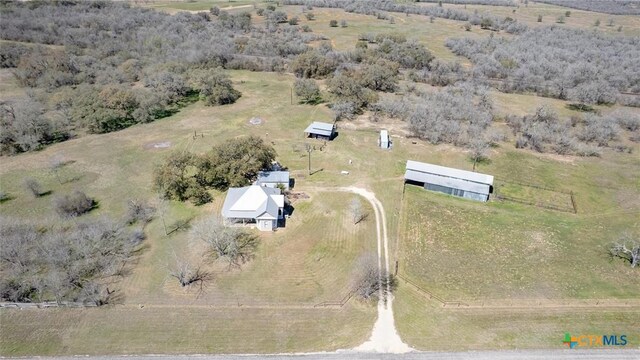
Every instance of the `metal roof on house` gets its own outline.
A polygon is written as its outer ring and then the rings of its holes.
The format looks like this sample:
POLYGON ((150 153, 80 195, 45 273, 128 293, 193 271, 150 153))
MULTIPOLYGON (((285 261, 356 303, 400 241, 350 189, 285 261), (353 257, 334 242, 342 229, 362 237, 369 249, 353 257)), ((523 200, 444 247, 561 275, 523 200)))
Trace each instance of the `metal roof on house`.
POLYGON ((284 206, 284 197, 278 188, 269 188, 255 185, 239 188, 229 188, 222 210, 222 215, 226 218, 268 219, 278 219, 278 209, 284 206))
POLYGON ((420 173, 436 175, 441 177, 445 177, 463 180, 480 184, 493 185, 494 176, 473 172, 441 166, 409 160, 408 159, 406 166, 407 171, 405 174, 405 180, 424 181, 417 179, 413 179, 406 176, 418 176, 414 174, 420 173))
POLYGON ((386 139, 388 139, 388 131, 386 130, 381 130, 380 133, 381 138, 386 139))
POLYGON ((258 184, 267 183, 282 183, 289 184, 290 175, 289 171, 260 171, 258 175, 256 183, 258 184))
POLYGON ((329 123, 317 122, 313 122, 306 128, 304 132, 307 133, 320 135, 325 136, 331 136, 334 130, 334 125, 329 123))

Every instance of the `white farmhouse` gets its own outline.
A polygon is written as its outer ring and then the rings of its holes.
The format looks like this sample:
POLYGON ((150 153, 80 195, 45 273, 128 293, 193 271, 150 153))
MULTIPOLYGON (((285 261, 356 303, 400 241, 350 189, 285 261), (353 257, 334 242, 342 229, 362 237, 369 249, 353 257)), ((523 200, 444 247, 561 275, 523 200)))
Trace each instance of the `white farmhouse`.
POLYGON ((271 231, 276 229, 278 225, 278 221, 284 219, 284 196, 278 188, 273 188, 255 185, 239 188, 229 188, 222 210, 222 215, 226 223, 255 224, 258 229, 262 231, 271 231))

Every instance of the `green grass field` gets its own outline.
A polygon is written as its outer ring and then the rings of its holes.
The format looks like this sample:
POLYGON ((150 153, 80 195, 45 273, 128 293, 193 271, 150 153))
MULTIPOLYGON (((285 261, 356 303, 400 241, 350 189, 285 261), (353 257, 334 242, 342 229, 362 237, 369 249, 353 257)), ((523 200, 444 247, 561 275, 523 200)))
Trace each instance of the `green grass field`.
MULTIPOLYGON (((187 232, 180 231, 166 237, 159 219, 147 226, 148 239, 140 256, 118 290, 123 294, 123 305, 192 305, 222 307, 267 306, 275 310, 247 309, 245 316, 257 316, 255 329, 256 347, 241 348, 230 341, 201 348, 202 351, 224 351, 247 352, 266 351, 299 351, 313 349, 333 349, 342 344, 356 343, 366 336, 376 318, 372 304, 350 305, 339 311, 333 320, 314 322, 328 310, 306 308, 295 312, 281 323, 269 320, 274 311, 286 312, 287 306, 311 307, 319 302, 340 300, 349 293, 350 276, 355 258, 361 253, 375 250, 375 221, 369 220, 356 226, 348 222, 346 212, 352 196, 306 191, 311 198, 294 203, 295 210, 286 227, 273 234, 264 234, 255 259, 239 270, 227 271, 224 265, 208 265, 215 275, 214 281, 206 286, 204 293, 185 291, 169 278, 167 268, 176 253, 198 259, 203 250, 201 245, 189 241, 187 232), (340 340, 330 341, 321 346, 320 341, 305 347, 304 335, 292 323, 341 336, 340 340), (279 332, 285 342, 263 347, 279 332), (331 224, 330 231, 318 232, 325 224, 331 224), (338 319, 351 318, 352 322, 340 323, 338 319)), ((328 111, 322 107, 290 105, 289 92, 293 77, 274 74, 234 72, 234 80, 244 95, 236 105, 209 109, 198 103, 187 107, 175 116, 144 126, 136 126, 116 133, 85 136, 49 147, 42 151, 2 159, 0 185, 14 198, 0 205, 0 214, 53 222, 58 221, 52 210, 52 197, 78 188, 97 199, 100 207, 88 216, 123 216, 127 199, 135 197, 153 200, 155 196, 151 187, 151 175, 154 164, 159 163, 171 150, 180 149, 202 152, 229 137, 251 134, 268 137, 275 145, 281 162, 293 168, 299 191, 304 191, 307 158, 291 146, 303 147, 304 141, 301 132, 311 119, 328 119, 328 111), (51 194, 37 199, 27 194, 22 184, 25 177, 37 178, 51 194), (49 158, 61 155, 69 162, 60 172, 61 184, 48 168, 49 158), (247 123, 252 116, 261 116, 265 121, 256 127, 247 123), (155 149, 151 144, 171 142, 170 149, 155 149), (192 135, 194 131, 205 136, 194 141, 192 135), (290 114, 286 120, 280 113, 290 114)), ((166 223, 218 214, 225 194, 214 193, 214 203, 200 207, 172 201, 166 223)), ((41 344, 43 353, 79 353, 106 350, 101 348, 67 346, 52 338, 44 337, 41 344)), ((4 354, 42 353, 39 349, 24 350, 24 345, 43 335, 28 329, 15 339, 26 342, 2 347, 4 354)), ((103 313, 82 311, 88 328, 119 312, 119 305, 103 313)), ((3 334, 14 328, 21 315, 3 310, 0 314, 3 334)), ((334 149, 313 152, 314 169, 335 156, 334 149)), ((341 178, 336 167, 326 166, 326 170, 313 176, 323 182, 341 178)), ((158 332, 174 332, 177 342, 186 342, 190 334, 158 325, 158 332)), ((50 332, 66 332, 71 323, 52 321, 50 332)), ((131 326, 144 326, 160 313, 147 318, 141 317, 131 326)), ((93 341, 91 331, 86 332, 86 345, 93 341)), ((113 353, 137 350, 114 347, 113 353)), ((200 315, 188 313, 185 324, 200 315)), ((76 310, 60 310, 60 314, 72 314, 76 310)), ((345 135, 343 146, 349 146, 345 135)), ((148 336, 140 332, 141 340, 148 336)))
POLYGON ((242 9, 252 9, 254 4, 258 4, 264 1, 234 0, 208 0, 186 1, 166 1, 161 0, 157 1, 152 1, 138 4, 143 7, 147 7, 162 11, 165 11, 169 13, 175 13, 181 11, 209 11, 212 7, 216 6, 222 10, 232 10, 237 8, 242 9))
MULTIPOLYGON (((254 259, 240 270, 227 271, 221 264, 206 264, 215 276, 202 293, 182 289, 166 275, 174 253, 200 260, 203 245, 190 241, 186 230, 165 236, 160 220, 150 222, 143 250, 118 288, 123 297, 118 305, 98 309, 0 310, 0 356, 71 354, 180 353, 253 353, 330 350, 352 347, 366 340, 376 316, 373 304, 351 301, 341 309, 312 308, 315 303, 340 300, 348 291, 350 273, 357 255, 375 249, 375 231, 373 218, 355 227, 345 217, 352 197, 309 189, 351 185, 372 189, 386 208, 392 258, 399 261, 401 275, 446 299, 636 299, 640 297, 640 281, 628 264, 608 259, 605 246, 626 230, 639 235, 640 145, 632 144, 633 154, 605 151, 601 158, 563 157, 515 149, 512 141, 491 149, 489 162, 480 164, 478 170, 510 181, 538 185, 575 194, 579 214, 563 213, 510 202, 475 203, 407 187, 403 197, 403 170, 407 158, 469 170, 473 167, 466 150, 447 145, 434 146, 407 136, 404 122, 388 119, 372 123, 366 114, 353 121, 338 123, 339 136, 320 151, 323 142, 304 138, 303 131, 310 121, 332 121, 328 106, 290 104, 293 75, 230 70, 234 85, 243 95, 236 104, 209 108, 198 102, 165 119, 107 134, 81 136, 36 152, 0 158, 0 188, 14 198, 0 205, 0 215, 57 222, 51 203, 54 196, 79 189, 98 199, 100 207, 87 216, 124 216, 126 200, 135 197, 155 201, 151 170, 175 149, 201 153, 229 138, 248 135, 260 136, 274 145, 280 162, 291 169, 298 190, 311 196, 298 202, 286 228, 261 236, 262 243, 254 259), (29 176, 37 179, 53 194, 35 199, 26 192, 22 182, 29 176), (390 128, 394 147, 387 151, 377 148, 379 129, 390 128), (55 155, 70 161, 61 171, 62 185, 48 167, 55 155), (317 146, 311 155, 313 175, 308 175, 305 142, 317 146), (259 125, 248 124, 254 116, 265 120, 259 125)), ((604 309, 598 312, 577 309, 513 310, 479 309, 445 310, 401 282, 394 304, 397 325, 403 340, 419 349, 450 350, 560 347, 563 332, 630 333, 637 328, 638 308, 604 309)), ((467 61, 452 54, 443 44, 448 37, 489 35, 483 30, 464 31, 461 22, 395 14, 395 24, 340 10, 315 8, 316 20, 306 20, 299 6, 282 8, 328 38, 339 51, 353 48, 360 33, 397 31, 423 42, 440 59, 467 61), (330 28, 330 19, 347 20, 347 28, 330 28)), ((528 114, 544 103, 564 117, 575 114, 564 101, 527 95, 492 93, 498 114, 528 114)), ((225 193, 213 192, 214 202, 201 207, 171 201, 167 223, 219 214, 225 193)), ((244 6, 254 2, 201 1, 197 2, 159 2, 148 5, 168 11, 205 10, 212 6, 244 6)), ((0 94, 3 99, 23 94, 7 70, 0 71, 0 94)), ((550 194, 514 186, 504 189, 514 196, 564 202, 550 194)), ((593 13, 573 11, 565 26, 591 22, 593 13)), ((543 5, 529 4, 530 9, 519 8, 516 13, 526 21, 543 5)), ((632 31, 634 18, 620 17, 626 32, 632 31)), ((638 344, 637 333, 631 343, 638 344)))
MULTIPOLYGON (((458 9, 462 9, 471 12, 477 11, 481 14, 486 13, 492 14, 496 16, 509 17, 526 24, 530 26, 547 26, 556 24, 557 26, 573 27, 583 29, 598 29, 610 34, 619 34, 617 30, 619 26, 623 26, 621 33, 625 35, 636 36, 640 35, 640 17, 629 15, 612 15, 569 8, 565 7, 530 1, 527 7, 521 4, 518 8, 499 6, 477 5, 463 5, 445 4, 443 6, 458 9), (565 18, 565 24, 557 24, 556 21, 559 16, 565 16, 566 11, 570 11, 570 16, 565 18), (595 28, 594 24, 598 18, 601 22, 600 26, 595 28), (542 22, 537 22, 539 14, 543 16, 542 22), (614 20, 613 26, 608 26, 610 18, 614 20)), ((431 5, 425 3, 420 5, 426 6, 431 5)))
POLYGON ((26 310, 20 311, 0 309, 0 348, 3 356, 49 355, 155 354, 216 353, 270 353, 330 350, 353 347, 364 341, 368 337, 376 311, 370 306, 349 305, 341 309, 300 309, 212 308, 205 306, 199 307, 177 304, 171 307, 114 307, 81 310, 75 309, 26 310))
POLYGON ((640 341, 637 328, 640 311, 637 306, 613 309, 555 309, 551 308, 487 309, 459 310, 445 309, 423 297, 409 287, 400 287, 394 301, 394 313, 399 333, 403 340, 415 349, 429 351, 465 351, 487 349, 511 350, 516 349, 561 349, 566 346, 561 343, 565 332, 573 334, 628 334, 630 347, 635 349, 640 341))

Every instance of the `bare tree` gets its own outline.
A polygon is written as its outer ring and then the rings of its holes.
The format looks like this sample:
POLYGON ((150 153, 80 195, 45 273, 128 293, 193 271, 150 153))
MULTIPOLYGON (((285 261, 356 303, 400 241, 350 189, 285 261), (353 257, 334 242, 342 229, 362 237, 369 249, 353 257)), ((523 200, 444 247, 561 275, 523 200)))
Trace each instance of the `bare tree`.
POLYGON ((129 224, 133 224, 137 222, 141 222, 143 227, 152 220, 154 215, 156 211, 156 208, 149 204, 147 201, 138 199, 130 199, 127 203, 127 209, 126 222, 129 224))
POLYGON ((630 262, 631 267, 636 267, 640 262, 640 242, 632 238, 628 235, 623 235, 618 241, 612 244, 609 250, 611 256, 623 259, 630 262))
POLYGON ((172 277, 177 279, 182 287, 184 287, 198 283, 201 289, 207 280, 211 279, 211 274, 208 272, 202 269, 200 265, 193 265, 190 261, 183 258, 179 258, 174 254, 175 258, 175 262, 169 269, 169 275, 172 277))
POLYGON ((60 171, 61 169, 65 164, 64 158, 60 155, 59 154, 54 156, 49 160, 49 167, 50 169, 54 174, 59 184, 63 183, 60 177, 60 171))
POLYGON ((39 197, 43 195, 42 187, 40 183, 36 180, 33 178, 28 178, 24 180, 24 185, 27 190, 35 197, 39 197))
POLYGON ((395 290, 396 286, 395 278, 385 270, 380 268, 377 254, 370 252, 361 255, 357 260, 352 283, 352 290, 354 294, 363 299, 379 298, 385 300, 388 295, 395 290))
POLYGON ((166 223, 166 216, 168 209, 168 201, 161 195, 159 195, 158 198, 157 208, 157 212, 160 216, 162 222, 165 235, 169 235, 166 223))
POLYGON ((239 267, 244 263, 248 262, 253 256, 258 244, 258 237, 239 228, 225 226, 222 220, 218 217, 210 216, 199 221, 194 224, 191 230, 191 234, 192 238, 204 241, 209 247, 209 253, 214 259, 223 258, 228 261, 229 268, 234 267, 239 267))
POLYGON ((475 139, 471 141, 470 146, 471 153, 470 156, 473 162, 473 171, 475 171, 477 163, 487 159, 488 155, 489 143, 483 139, 475 139))
POLYGON ((357 196, 352 201, 350 207, 350 212, 352 219, 354 225, 355 225, 365 220, 366 220, 369 215, 369 213, 364 209, 360 200, 357 196))
POLYGON ((61 217, 76 217, 88 212, 96 207, 96 201, 85 194, 84 192, 76 190, 73 193, 56 197, 53 202, 55 210, 61 217))

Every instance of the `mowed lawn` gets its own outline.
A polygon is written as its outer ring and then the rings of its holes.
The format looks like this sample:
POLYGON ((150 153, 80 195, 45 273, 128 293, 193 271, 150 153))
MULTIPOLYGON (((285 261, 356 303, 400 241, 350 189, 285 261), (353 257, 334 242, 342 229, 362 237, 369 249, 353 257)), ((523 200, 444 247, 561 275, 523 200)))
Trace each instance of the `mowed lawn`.
MULTIPOLYGON (((2 355, 45 354, 184 352, 275 352, 329 350, 362 342, 370 331, 375 320, 375 306, 352 301, 342 309, 314 309, 312 305, 326 301, 339 301, 349 293, 354 262, 361 253, 376 251, 375 222, 372 218, 356 226, 349 221, 348 207, 355 195, 318 191, 305 191, 308 159, 302 149, 305 142, 302 132, 311 120, 330 120, 329 111, 323 106, 290 105, 290 88, 293 78, 287 75, 244 72, 232 72, 235 85, 244 96, 233 106, 205 107, 200 103, 189 106, 173 117, 110 134, 85 136, 49 147, 41 151, 2 159, 0 185, 14 198, 0 205, 0 214, 45 222, 57 222, 51 201, 55 196, 79 189, 96 198, 100 206, 85 218, 106 215, 117 218, 124 216, 127 199, 140 198, 156 202, 152 182, 152 169, 172 150, 204 151, 228 138, 252 134, 268 139, 280 154, 278 160, 291 169, 297 181, 295 190, 305 192, 310 198, 294 202, 295 209, 285 228, 274 233, 260 234, 261 242, 254 259, 241 268, 228 271, 224 264, 204 262, 204 266, 215 275, 202 291, 181 289, 167 273, 176 256, 202 260, 203 245, 189 239, 188 231, 177 231, 166 237, 160 219, 153 220, 146 229, 148 237, 140 253, 130 265, 131 272, 117 287, 118 305, 94 310, 1 311, 2 355), (33 199, 22 186, 26 177, 37 178, 51 195, 33 199), (59 172, 62 185, 48 168, 49 160, 60 155, 69 163, 59 172), (149 332, 174 339, 149 342, 149 332), (262 125, 249 125, 251 117, 262 117, 262 125), (131 306, 137 310, 139 305, 149 312, 130 313, 131 306), (37 323, 50 324, 35 332, 37 323), (172 312, 181 320, 170 321, 172 312), (201 347, 191 345, 200 338, 201 347), (216 325, 228 321, 229 327, 216 325)), ((187 203, 171 202, 166 218, 169 229, 177 221, 193 220, 218 214, 225 194, 213 191, 214 203, 199 207, 187 203)), ((317 185, 349 182, 338 171, 338 163, 313 176, 319 179, 317 185)), ((317 149, 312 155, 315 170, 330 162, 335 150, 328 146, 320 152, 321 141, 313 141, 317 149)), ((352 146, 348 139, 356 137, 342 133, 337 148, 352 146)), ((375 147, 375 134, 371 134, 371 147, 375 147)), ((370 210, 368 203, 362 200, 363 207, 370 210)))
MULTIPOLYGON (((351 278, 357 257, 363 253, 376 251, 375 221, 371 220, 355 225, 350 221, 349 206, 355 195, 315 192, 307 194, 312 198, 294 202, 295 211, 284 228, 274 233, 259 233, 261 241, 253 259, 239 268, 229 268, 225 261, 212 261, 205 256, 207 251, 204 243, 189 239, 188 234, 184 233, 174 236, 158 236, 136 266, 131 276, 126 279, 123 291, 126 295, 125 304, 183 304, 217 306, 311 306, 326 301, 339 301, 351 293, 351 278), (213 274, 213 280, 206 282, 203 290, 181 288, 176 280, 168 276, 167 268, 174 262, 174 253, 180 258, 189 258, 193 264, 201 264, 204 269, 213 274)), ((215 211, 203 213, 201 217, 218 215, 220 207, 213 205, 215 211)), ((370 213, 369 204, 361 200, 364 209, 370 213)))
POLYGON ((220 308, 185 306, 178 304, 173 307, 110 307, 95 309, 66 309, 28 310, 0 309, 0 354, 4 356, 63 355, 169 354, 216 353, 277 353, 343 349, 352 347, 364 342, 369 335, 375 315, 374 307, 352 303, 341 309, 220 308))
MULTIPOLYGON (((640 191, 640 162, 635 145, 633 154, 605 153, 602 158, 587 159, 541 155, 513 149, 511 144, 492 150, 490 164, 481 164, 478 170, 516 182, 542 185, 554 189, 574 192, 579 214, 541 209, 537 207, 506 202, 479 203, 430 192, 415 186, 406 186, 400 217, 397 254, 400 276, 448 301, 462 300, 475 306, 487 304, 487 307, 444 307, 402 280, 395 296, 394 311, 397 328, 403 340, 416 349, 433 351, 456 350, 542 348, 562 348, 561 339, 565 332, 584 334, 627 334, 633 347, 639 343, 638 330, 640 311, 636 303, 640 295, 640 278, 628 263, 608 257, 607 246, 624 233, 639 237, 640 191), (592 307, 613 298, 620 307, 592 307), (589 308, 555 306, 569 303, 593 305, 589 308)), ((464 167, 454 154, 450 159, 434 157, 428 150, 415 159, 445 165, 464 167)), ((520 196, 535 196, 536 190, 529 189, 520 196)), ((549 190, 540 195, 549 200, 549 190)), ((558 194, 557 198, 566 200, 566 194, 558 194)))
POLYGON ((562 349, 567 347, 562 342, 565 332, 577 335, 587 334, 598 335, 610 334, 627 335, 628 344, 624 348, 637 349, 640 339, 638 331, 638 321, 640 310, 637 306, 612 309, 521 308, 517 309, 447 309, 432 301, 427 300, 408 286, 400 286, 394 301, 394 314, 398 331, 403 340, 415 349, 426 351, 449 351, 539 349, 562 349))
MULTIPOLYGON (((399 243, 400 272, 421 286, 448 300, 528 298, 556 299, 575 298, 640 298, 640 279, 629 264, 609 258, 607 246, 626 233, 637 238, 640 233, 638 218, 640 211, 640 158, 634 153, 626 154, 607 151, 599 158, 553 157, 517 150, 506 144, 492 150, 490 164, 479 164, 478 171, 495 175, 499 193, 542 203, 564 204, 568 209, 572 208, 569 192, 573 192, 578 213, 559 212, 534 206, 493 200, 487 203, 474 202, 426 191, 417 186, 406 186, 402 208, 399 243), (502 181, 542 186, 550 190, 542 190, 510 184, 502 181)), ((455 166, 453 162, 433 161, 429 153, 415 159, 455 166)))

